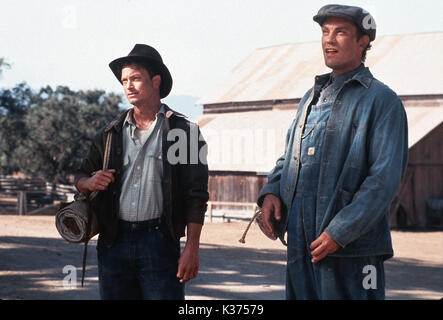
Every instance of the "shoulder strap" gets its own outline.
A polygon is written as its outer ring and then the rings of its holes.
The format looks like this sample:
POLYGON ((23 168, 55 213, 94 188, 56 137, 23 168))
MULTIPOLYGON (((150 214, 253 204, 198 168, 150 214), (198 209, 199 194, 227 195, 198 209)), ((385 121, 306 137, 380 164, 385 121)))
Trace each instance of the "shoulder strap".
MULTIPOLYGON (((107 136, 104 153, 103 163, 102 170, 105 171, 108 169, 109 159, 111 146, 112 136, 112 131, 109 131, 107 135, 107 136)), ((97 195, 99 191, 95 191, 90 194, 89 199, 90 200, 94 199, 97 195)))
MULTIPOLYGON (((83 288, 86 267, 87 249, 89 240, 89 236, 91 232, 92 218, 92 213, 93 215, 92 209, 91 200, 95 198, 99 191, 95 191, 90 194, 87 200, 89 208, 88 213, 88 219, 86 227, 86 238, 84 244, 83 262, 82 269, 82 277, 81 284, 83 288)), ((103 166, 103 171, 108 170, 109 159, 111 146, 112 136, 112 131, 108 131, 104 153, 103 166)))

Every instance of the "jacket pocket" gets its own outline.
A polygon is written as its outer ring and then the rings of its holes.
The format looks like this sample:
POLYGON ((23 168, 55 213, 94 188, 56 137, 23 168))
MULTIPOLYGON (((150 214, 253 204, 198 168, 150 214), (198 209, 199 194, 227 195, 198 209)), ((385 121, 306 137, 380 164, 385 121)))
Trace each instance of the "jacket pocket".
POLYGON ((149 161, 149 165, 147 166, 147 170, 148 180, 154 181, 161 182, 163 178, 163 162, 162 157, 161 150, 156 150, 154 151, 148 151, 146 154, 145 161, 149 161))
POLYGON ((305 129, 302 135, 302 139, 304 139, 310 135, 312 133, 313 133, 315 126, 314 124, 306 124, 305 127, 305 129))

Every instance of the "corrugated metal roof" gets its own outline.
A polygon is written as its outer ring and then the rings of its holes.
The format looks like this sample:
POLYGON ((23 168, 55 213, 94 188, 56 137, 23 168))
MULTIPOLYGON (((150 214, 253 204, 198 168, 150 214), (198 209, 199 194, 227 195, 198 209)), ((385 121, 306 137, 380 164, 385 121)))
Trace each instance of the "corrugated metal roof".
MULTIPOLYGON (((208 144, 208 166, 211 171, 228 171, 269 172, 275 165, 277 159, 284 153, 286 133, 295 117, 296 110, 268 110, 262 111, 241 112, 203 115, 198 122, 203 136, 208 144)), ((409 135, 409 149, 417 143, 436 127, 443 122, 443 107, 408 107, 406 110, 408 119, 409 135)))
POLYGON ((430 132, 443 122, 443 107, 408 107, 406 109, 408 120, 409 137, 409 141, 408 145, 410 149, 413 146, 426 136, 430 132))
MULTIPOLYGON (((301 98, 313 84, 315 75, 331 72, 324 64, 320 41, 313 42, 288 44, 258 49, 233 70, 229 76, 208 96, 201 99, 197 104, 210 104, 236 102, 257 101, 301 98)), ((366 63, 375 77, 389 86, 399 95, 422 95, 443 94, 443 32, 433 33, 387 36, 378 36, 368 54, 366 63)))

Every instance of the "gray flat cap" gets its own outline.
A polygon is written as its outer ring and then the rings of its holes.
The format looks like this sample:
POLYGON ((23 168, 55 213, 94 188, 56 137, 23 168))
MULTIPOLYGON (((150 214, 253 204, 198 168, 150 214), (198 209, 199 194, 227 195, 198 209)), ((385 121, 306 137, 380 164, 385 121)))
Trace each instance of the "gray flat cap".
POLYGON ((323 7, 319 10, 318 14, 313 17, 313 20, 320 24, 322 26, 326 19, 330 17, 340 17, 348 19, 355 23, 356 25, 361 31, 369 36, 371 41, 374 41, 376 37, 376 26, 375 21, 371 14, 365 10, 359 7, 354 6, 338 5, 333 4, 331 5, 327 5, 323 7))

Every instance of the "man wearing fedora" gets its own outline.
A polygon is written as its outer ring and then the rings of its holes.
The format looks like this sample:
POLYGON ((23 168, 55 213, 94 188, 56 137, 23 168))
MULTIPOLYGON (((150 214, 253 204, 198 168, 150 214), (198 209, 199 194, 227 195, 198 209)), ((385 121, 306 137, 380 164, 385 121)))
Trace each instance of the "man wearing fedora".
POLYGON ((322 48, 325 63, 333 72, 315 77, 315 84, 301 100, 294 122, 288 130, 285 153, 277 162, 259 196, 258 203, 262 208, 265 228, 274 235, 282 237, 286 232, 288 241, 286 299, 385 299, 384 261, 393 255, 389 226, 389 214, 390 204, 402 179, 407 164, 408 146, 407 119, 402 102, 394 92, 375 78, 364 64, 366 53, 376 36, 376 28, 374 20, 370 14, 360 7, 337 5, 325 5, 313 19, 320 25, 322 34, 322 48))
POLYGON ((200 137, 197 149, 202 151, 198 161, 168 162, 168 149, 174 142, 167 134, 174 129, 184 131, 187 141, 179 141, 187 147, 185 159, 189 161, 191 129, 199 132, 197 125, 186 120, 184 116, 172 110, 160 100, 168 95, 172 86, 172 78, 159 53, 153 47, 138 43, 127 56, 112 61, 109 65, 116 78, 122 85, 127 99, 133 106, 99 131, 76 176, 75 185, 80 192, 100 191, 92 203, 93 210, 97 217, 99 228, 99 237, 97 247, 100 296, 104 299, 184 299, 184 283, 197 275, 199 265, 198 248, 208 197, 208 170, 205 157, 206 144, 200 137), (112 131, 112 141, 109 160, 109 170, 103 172, 102 165, 107 133, 112 131), (180 250, 180 238, 186 234, 186 243, 184 249, 180 250))

